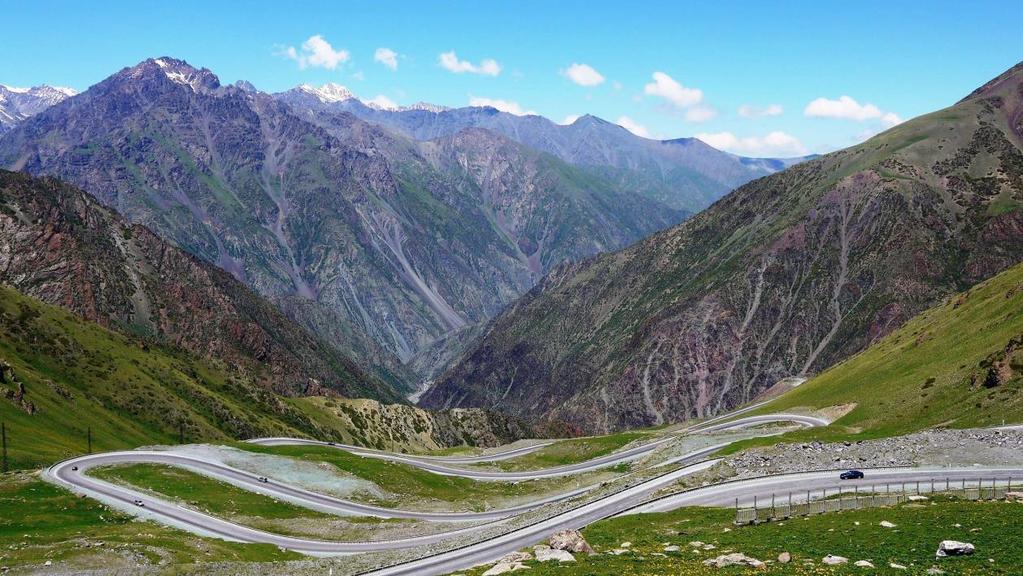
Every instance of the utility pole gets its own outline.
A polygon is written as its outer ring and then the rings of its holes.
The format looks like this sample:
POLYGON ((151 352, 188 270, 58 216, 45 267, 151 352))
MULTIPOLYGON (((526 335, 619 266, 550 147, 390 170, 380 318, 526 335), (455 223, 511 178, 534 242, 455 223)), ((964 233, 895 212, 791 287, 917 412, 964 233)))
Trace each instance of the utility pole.
POLYGON ((91 427, 87 427, 87 433, 88 453, 91 454, 92 452, 92 442, 91 427))
POLYGON ((8 472, 8 458, 7 443, 5 423, 0 421, 0 437, 2 437, 2 468, 1 472, 5 473, 8 472))

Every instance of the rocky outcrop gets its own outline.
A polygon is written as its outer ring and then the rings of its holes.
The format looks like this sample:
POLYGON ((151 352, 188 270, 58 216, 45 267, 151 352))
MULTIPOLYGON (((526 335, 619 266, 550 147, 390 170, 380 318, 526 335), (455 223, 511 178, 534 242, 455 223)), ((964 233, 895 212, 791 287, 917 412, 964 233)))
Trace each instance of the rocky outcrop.
POLYGON ((591 554, 595 552, 578 530, 562 530, 552 534, 549 539, 549 544, 552 549, 557 550, 562 550, 570 552, 591 554))
POLYGON ((945 540, 940 543, 935 556, 941 558, 952 556, 958 556, 971 555, 975 552, 975 548, 973 544, 952 540, 945 540))
POLYGON ((565 430, 540 428, 528 422, 497 412, 478 409, 455 409, 444 411, 431 411, 403 404, 384 404, 373 400, 333 398, 328 397, 303 400, 316 403, 319 409, 324 411, 342 434, 341 440, 348 443, 388 450, 435 450, 447 447, 463 445, 482 447, 494 447, 525 438, 565 436, 565 430))
POLYGON ((688 221, 619 252, 558 268, 490 324, 485 333, 419 402, 425 407, 496 407, 518 416, 570 422, 591 433, 710 416, 748 401, 784 377, 812 374, 854 354, 940 300, 1023 260, 1023 142, 1013 126, 1023 114, 1023 71, 1018 71, 953 108, 906 122, 855 147, 812 160, 743 186, 688 221))
POLYGON ((36 406, 27 396, 25 384, 18 379, 12 367, 4 360, 0 359, 0 389, 4 398, 12 403, 18 408, 31 416, 36 413, 36 406))

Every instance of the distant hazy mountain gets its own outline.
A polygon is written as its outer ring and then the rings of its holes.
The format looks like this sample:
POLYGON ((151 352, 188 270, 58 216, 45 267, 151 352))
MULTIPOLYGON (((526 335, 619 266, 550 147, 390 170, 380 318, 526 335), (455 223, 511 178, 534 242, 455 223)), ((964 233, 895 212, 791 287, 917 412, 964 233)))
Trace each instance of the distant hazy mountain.
MULTIPOLYGON (((290 316, 328 341, 376 366, 378 374, 400 389, 411 382, 402 363, 448 335, 490 318, 560 262, 619 248, 683 219, 684 212, 617 186, 611 181, 483 129, 468 130, 431 142, 416 142, 342 112, 315 113, 251 89, 251 85, 222 86, 213 73, 170 58, 158 58, 126 68, 87 90, 25 121, 0 138, 0 166, 61 177, 191 253, 220 266, 278 304, 290 316)), ((298 90, 318 102, 351 101, 340 87, 298 90)))
POLYGON ((318 88, 302 86, 274 96, 297 108, 320 113, 324 111, 345 111, 418 140, 428 140, 448 136, 470 127, 479 127, 501 134, 529 147, 551 154, 567 162, 605 178, 624 190, 639 193, 678 209, 694 212, 704 208, 730 190, 753 179, 770 174, 804 159, 754 159, 741 157, 717 150, 695 138, 660 141, 640 137, 619 126, 590 115, 582 116, 570 125, 560 125, 537 115, 518 116, 487 107, 472 107, 449 109, 421 104, 406 108, 386 109, 363 102, 346 89, 331 83, 318 88))
POLYGON ((12 128, 18 123, 77 93, 74 89, 68 88, 43 85, 30 88, 16 88, 0 84, 0 134, 12 128))
POLYGON ((493 321, 480 338, 420 401, 425 407, 470 406, 494 408, 525 417, 567 421, 591 432, 671 422, 718 413, 749 400, 782 377, 817 372, 861 350, 924 309, 1023 260, 1023 62, 952 107, 908 121, 857 146, 820 157, 743 186, 684 223, 617 252, 556 269, 542 283, 493 321))

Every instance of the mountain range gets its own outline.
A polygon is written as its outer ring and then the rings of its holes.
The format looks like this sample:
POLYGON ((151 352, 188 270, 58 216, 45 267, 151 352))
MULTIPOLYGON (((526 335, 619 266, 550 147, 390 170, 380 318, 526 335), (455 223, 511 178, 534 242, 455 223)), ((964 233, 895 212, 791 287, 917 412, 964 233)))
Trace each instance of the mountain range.
POLYGON ((966 289, 1023 259, 1023 62, 950 107, 901 124, 854 147, 814 159, 744 185, 685 222, 620 251, 557 267, 537 286, 490 323, 484 333, 420 400, 427 407, 482 406, 536 419, 566 421, 591 432, 660 424, 713 415, 750 400, 783 377, 813 374, 861 350, 948 295, 966 289))
POLYGON ((348 112, 366 121, 383 126, 416 140, 429 140, 449 136, 468 128, 482 128, 507 137, 536 150, 548 153, 566 162, 605 178, 621 189, 636 191, 676 209, 692 212, 699 211, 732 189, 751 180, 781 170, 806 158, 778 159, 745 158, 719 151, 693 137, 660 141, 637 136, 620 126, 591 115, 583 115, 567 125, 561 125, 539 115, 516 115, 487 106, 452 109, 425 104, 390 109, 362 101, 348 90, 335 84, 326 84, 318 88, 304 85, 275 95, 312 119, 320 118, 326 112, 348 112))
POLYGON ((651 142, 593 117, 563 128, 539 117, 518 117, 487 109, 446 110, 428 106, 392 111, 363 107, 395 118, 370 122, 334 105, 360 102, 339 89, 299 89, 271 96, 243 82, 224 87, 213 72, 170 58, 155 58, 124 69, 84 91, 22 121, 0 138, 0 166, 66 180, 177 246, 225 270, 271 300, 292 319, 341 352, 349 353, 397 391, 408 394, 418 380, 442 369, 468 339, 458 334, 491 318, 560 263, 623 247, 684 219, 690 211, 723 194, 732 185, 785 166, 788 162, 741 159, 694 141, 651 142), (489 117, 491 122, 455 122, 426 140, 394 128, 406 114, 432 115, 438 126, 454 118, 489 117), (649 182, 637 177, 638 173, 661 174, 649 182))

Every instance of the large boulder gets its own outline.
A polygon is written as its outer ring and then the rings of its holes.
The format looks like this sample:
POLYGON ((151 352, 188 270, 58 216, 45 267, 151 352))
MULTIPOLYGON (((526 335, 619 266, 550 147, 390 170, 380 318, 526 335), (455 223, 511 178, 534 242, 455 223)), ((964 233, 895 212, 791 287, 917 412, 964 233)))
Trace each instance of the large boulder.
POLYGON ((535 557, 538 562, 547 562, 551 561, 568 562, 575 562, 574 556, 569 552, 565 550, 554 549, 548 546, 535 546, 534 551, 535 557))
POLYGON ((551 548, 557 550, 564 550, 569 552, 594 554, 594 551, 578 530, 564 530, 555 533, 550 536, 549 543, 551 548))
POLYGON ((957 556, 970 555, 974 553, 975 549, 974 544, 950 540, 945 540, 940 543, 935 557, 940 558, 952 556, 957 556))
POLYGON ((741 553, 730 553, 710 559, 704 560, 703 564, 706 566, 719 568, 731 566, 739 566, 743 565, 752 567, 759 570, 767 569, 764 562, 741 553))
POLYGON ((822 559, 822 562, 827 565, 840 565, 848 563, 848 558, 843 557, 829 554, 822 559))

